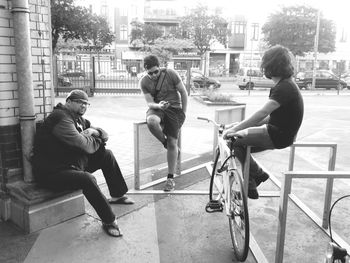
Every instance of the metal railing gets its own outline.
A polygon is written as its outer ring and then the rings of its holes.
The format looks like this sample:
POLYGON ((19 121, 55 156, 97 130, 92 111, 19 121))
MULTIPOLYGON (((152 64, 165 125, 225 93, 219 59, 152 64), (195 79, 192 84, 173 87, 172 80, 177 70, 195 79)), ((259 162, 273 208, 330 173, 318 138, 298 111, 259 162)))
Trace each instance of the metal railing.
MULTIPOLYGON (((288 203, 289 198, 308 216, 328 235, 328 216, 331 204, 333 185, 334 178, 350 178, 350 171, 334 171, 335 167, 337 145, 334 143, 296 143, 291 146, 289 161, 289 171, 284 173, 282 180, 280 198, 278 217, 277 242, 276 246, 275 263, 282 263, 283 261, 286 226, 288 203), (295 195, 291 194, 292 180, 297 178, 312 179, 318 179, 323 178, 327 179, 324 203, 323 216, 322 220, 298 198, 295 195), (293 171, 294 167, 295 151, 297 147, 305 147, 330 148, 330 152, 328 164, 328 171, 293 171)), ((340 245, 345 248, 350 249, 349 245, 338 236, 337 234, 333 233, 334 240, 340 245)))
POLYGON ((108 60, 100 60, 92 56, 90 61, 83 60, 85 61, 54 60, 55 69, 54 71, 56 75, 54 79, 55 92, 58 96, 61 93, 66 93, 74 89, 81 89, 86 90, 88 94, 108 94, 112 93, 121 94, 140 94, 141 92, 138 86, 138 78, 136 72, 133 72, 125 66, 124 68, 116 68, 112 61, 108 60))

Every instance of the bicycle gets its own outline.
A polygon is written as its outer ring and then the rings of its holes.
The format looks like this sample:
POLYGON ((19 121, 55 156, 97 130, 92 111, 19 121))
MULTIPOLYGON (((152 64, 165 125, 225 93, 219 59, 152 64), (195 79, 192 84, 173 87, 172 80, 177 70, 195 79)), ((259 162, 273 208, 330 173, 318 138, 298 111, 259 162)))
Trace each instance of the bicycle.
POLYGON ((223 212, 224 208, 229 220, 230 233, 235 256, 239 261, 243 261, 247 258, 249 247, 249 219, 247 203, 247 198, 245 194, 243 183, 242 165, 235 157, 232 146, 235 138, 230 139, 226 141, 223 137, 224 126, 217 123, 213 120, 206 118, 198 117, 198 119, 210 122, 218 128, 218 145, 216 149, 216 153, 211 175, 209 190, 209 201, 205 209, 207 213, 219 212, 223 212))

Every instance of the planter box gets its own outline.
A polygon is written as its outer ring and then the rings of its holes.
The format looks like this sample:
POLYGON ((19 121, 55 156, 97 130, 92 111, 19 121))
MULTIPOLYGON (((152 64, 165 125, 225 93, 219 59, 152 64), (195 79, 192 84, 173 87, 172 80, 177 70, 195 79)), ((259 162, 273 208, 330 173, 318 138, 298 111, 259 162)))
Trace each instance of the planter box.
POLYGON ((219 102, 211 101, 200 96, 195 96, 194 99, 199 102, 208 106, 235 106, 246 105, 245 103, 241 103, 234 101, 229 101, 223 102, 225 101, 219 102))

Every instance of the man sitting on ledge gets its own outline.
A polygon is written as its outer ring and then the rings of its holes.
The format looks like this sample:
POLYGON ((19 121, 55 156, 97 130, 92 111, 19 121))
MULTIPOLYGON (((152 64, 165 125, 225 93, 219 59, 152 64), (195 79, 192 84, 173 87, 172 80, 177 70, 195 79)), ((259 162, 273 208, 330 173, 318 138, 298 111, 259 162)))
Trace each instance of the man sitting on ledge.
POLYGON ((92 127, 89 121, 82 117, 86 111, 89 104, 87 95, 84 91, 78 90, 72 90, 67 97, 65 104, 59 103, 55 106, 53 112, 47 117, 43 123, 37 130, 34 143, 33 169, 36 181, 42 186, 50 189, 59 191, 70 190, 77 190, 82 189, 83 193, 89 202, 93 207, 102 221, 103 228, 107 234, 116 237, 123 236, 118 226, 116 217, 109 204, 132 204, 135 202, 125 195, 128 189, 116 160, 112 152, 105 147, 108 136, 106 132, 100 128, 92 127), (107 200, 101 191, 92 173, 99 169, 102 169, 112 199, 107 200))

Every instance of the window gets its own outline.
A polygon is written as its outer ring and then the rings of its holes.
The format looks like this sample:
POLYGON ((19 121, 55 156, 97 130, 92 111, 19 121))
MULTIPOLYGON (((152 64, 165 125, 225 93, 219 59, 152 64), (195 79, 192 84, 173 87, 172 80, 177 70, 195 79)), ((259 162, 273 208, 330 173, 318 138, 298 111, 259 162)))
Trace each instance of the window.
POLYGON ((127 8, 120 8, 120 16, 124 16, 124 17, 128 16, 128 12, 127 8))
POLYGON ((250 40, 257 41, 259 38, 259 24, 257 23, 253 23, 252 26, 252 39, 250 40))
POLYGON ((340 38, 340 42, 346 43, 347 41, 347 33, 346 33, 344 28, 343 27, 340 38))
POLYGON ((234 34, 244 34, 245 32, 246 22, 242 21, 235 21, 234 24, 234 34))
POLYGON ((256 77, 263 77, 263 75, 261 71, 259 70, 257 70, 251 69, 247 71, 247 76, 256 77))
POLYGON ((120 28, 120 40, 127 40, 128 38, 127 26, 125 25, 121 25, 120 28))

